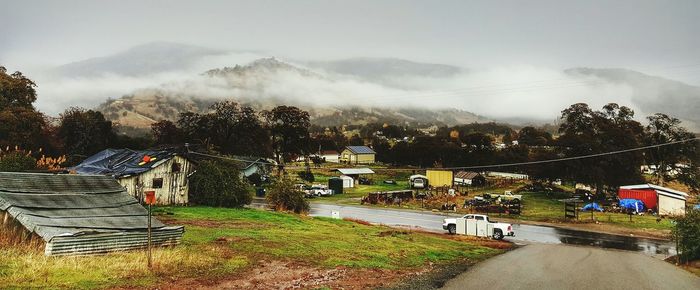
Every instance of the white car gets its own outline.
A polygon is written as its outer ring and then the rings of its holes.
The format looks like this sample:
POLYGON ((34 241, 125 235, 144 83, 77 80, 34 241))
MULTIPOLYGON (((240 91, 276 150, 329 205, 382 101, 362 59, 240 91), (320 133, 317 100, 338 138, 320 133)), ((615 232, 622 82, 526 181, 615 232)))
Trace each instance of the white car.
POLYGON ((318 196, 329 196, 333 194, 333 190, 329 189, 327 186, 323 185, 313 185, 308 191, 312 194, 318 196))
MULTIPOLYGON (((467 220, 473 219, 479 221, 486 221, 494 226, 493 239, 500 240, 504 238, 504 236, 514 236, 515 234, 512 228, 512 224, 496 222, 491 221, 487 215, 473 214, 468 214, 460 218, 467 220)), ((450 235, 451 234, 456 234, 457 230, 457 218, 449 218, 443 220, 443 229, 448 231, 450 235)))

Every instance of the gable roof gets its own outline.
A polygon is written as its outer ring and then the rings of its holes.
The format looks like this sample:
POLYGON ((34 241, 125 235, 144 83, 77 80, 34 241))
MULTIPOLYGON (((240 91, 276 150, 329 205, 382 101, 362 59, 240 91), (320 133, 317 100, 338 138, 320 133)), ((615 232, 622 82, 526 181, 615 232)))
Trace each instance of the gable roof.
POLYGON ((456 178, 465 179, 472 179, 478 176, 480 176, 480 174, 476 172, 466 171, 460 171, 456 173, 454 177, 456 178))
POLYGON ((254 165, 265 165, 270 166, 268 165, 273 165, 273 163, 266 159, 261 157, 249 156, 231 156, 235 159, 241 164, 240 169, 244 170, 245 169, 249 168, 254 165))
MULTIPOLYGON (((112 177, 101 175, 84 175, 21 173, 0 172, 0 210, 8 213, 28 231, 37 235, 47 243, 45 254, 83 254, 144 247, 148 222, 148 212, 112 177), (131 240, 123 238, 127 234, 136 237, 131 240), (96 237, 100 238, 90 242, 85 242, 96 237)), ((155 244, 178 243, 183 231, 183 227, 168 227, 156 219, 151 219, 152 227, 161 238, 154 238, 155 244)))
POLYGON ((128 175, 137 175, 153 169, 176 155, 174 152, 166 150, 145 150, 117 149, 106 149, 88 158, 73 168, 78 174, 90 174, 109 175, 117 177, 128 175), (149 162, 144 161, 145 156, 150 158, 149 162))
POLYGON ((369 147, 367 146, 347 146, 346 149, 356 154, 376 154, 376 152, 369 147))

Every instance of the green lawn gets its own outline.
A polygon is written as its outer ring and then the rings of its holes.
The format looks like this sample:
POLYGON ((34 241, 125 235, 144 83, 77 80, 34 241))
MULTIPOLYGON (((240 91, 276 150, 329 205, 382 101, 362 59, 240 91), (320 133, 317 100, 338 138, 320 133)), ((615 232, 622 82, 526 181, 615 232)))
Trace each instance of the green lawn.
POLYGON ((171 282, 186 278, 214 279, 241 272, 256 266, 260 260, 271 260, 294 261, 318 267, 332 267, 341 266, 362 269, 396 269, 419 268, 429 262, 440 263, 466 258, 476 261, 498 254, 499 250, 429 234, 398 230, 382 226, 364 225, 349 221, 310 217, 248 209, 231 209, 200 207, 172 207, 156 209, 161 219, 170 223, 186 225, 186 232, 182 244, 174 248, 158 249, 154 252, 155 264, 153 271, 147 270, 144 251, 117 253, 99 256, 77 257, 45 257, 42 252, 0 245, 0 288, 70 288, 151 287, 163 282, 171 282))
MULTIPOLYGON (((569 197, 562 193, 552 193, 548 194, 540 192, 524 192, 523 195, 523 210, 519 219, 537 221, 543 221, 566 222, 564 218, 564 204, 557 200, 569 197)), ((599 222, 628 228, 639 229, 670 230, 672 226, 670 219, 665 218, 658 222, 656 216, 646 215, 638 215, 632 216, 632 222, 627 214, 603 212, 595 212, 592 217, 599 222)), ((579 221, 591 221, 591 216, 590 212, 580 212, 579 221)))

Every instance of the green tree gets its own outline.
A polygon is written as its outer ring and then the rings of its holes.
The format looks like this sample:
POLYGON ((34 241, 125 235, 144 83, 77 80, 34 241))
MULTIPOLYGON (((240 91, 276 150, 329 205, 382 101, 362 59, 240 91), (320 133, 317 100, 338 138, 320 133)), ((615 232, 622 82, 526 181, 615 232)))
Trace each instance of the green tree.
POLYGON ((36 85, 33 81, 24 76, 21 72, 16 72, 8 75, 6 68, 0 65, 0 110, 10 107, 16 107, 33 108, 32 104, 36 99, 37 97, 35 89, 36 85))
POLYGON ((151 129, 153 136, 155 144, 160 145, 169 145, 178 144, 182 143, 182 133, 181 131, 174 122, 167 120, 161 120, 151 125, 151 129))
MULTIPOLYGON (((700 153, 697 140, 668 146, 654 148, 645 153, 645 157, 647 165, 654 165, 656 169, 654 177, 659 185, 663 185, 667 182, 677 180, 687 185, 696 190, 700 187, 698 183, 698 161, 700 153)), ((644 141, 646 145, 653 145, 686 140, 694 138, 696 136, 682 127, 679 119, 663 114, 656 114, 646 118, 649 122, 645 129, 644 141)))
POLYGON ((16 72, 12 74, 7 74, 7 70, 0 65, 0 146, 4 147, 8 146, 12 147, 17 146, 24 148, 33 148, 37 149, 49 145, 49 141, 46 136, 49 129, 44 115, 40 112, 36 111, 32 104, 36 99, 35 83, 26 77, 20 72, 16 72))
POLYGON ((552 141, 552 135, 549 133, 530 126, 528 126, 521 129, 518 133, 518 137, 517 139, 519 144, 531 146, 542 146, 549 145, 552 141))
POLYGON ((111 143, 115 140, 116 135, 112 126, 112 122, 105 119, 102 113, 98 111, 82 109, 84 108, 72 107, 60 115, 60 122, 57 134, 64 146, 66 153, 74 155, 83 155, 88 156, 109 147, 111 143))
POLYGON ((252 200, 252 193, 249 189, 249 184, 244 180, 236 164, 232 162, 222 161, 204 161, 199 163, 196 171, 190 178, 190 201, 195 204, 222 207, 242 207, 243 205, 250 204, 252 200))
MULTIPOLYGON (((571 106, 562 112, 558 143, 563 148, 562 153, 568 157, 580 156, 639 147, 641 141, 643 129, 640 123, 634 120, 634 112, 629 108, 612 103, 604 106, 602 111, 594 111, 587 104, 579 103, 571 106)), ((637 152, 628 153, 574 160, 566 163, 566 172, 569 178, 578 182, 596 185, 598 194, 602 194, 606 186, 615 187, 623 184, 642 181, 640 168, 643 161, 641 153, 637 152)))
POLYGON ((309 211, 309 204, 305 197, 305 193, 296 187, 294 181, 285 177, 275 181, 266 193, 266 199, 269 206, 278 211, 290 211, 296 213, 304 213, 309 211))
POLYGON ((262 114, 272 139, 272 147, 278 163, 282 164, 287 160, 291 160, 292 156, 299 155, 308 155, 312 149, 310 147, 310 138, 309 133, 310 121, 310 117, 309 113, 293 106, 278 106, 271 110, 262 112, 262 114))

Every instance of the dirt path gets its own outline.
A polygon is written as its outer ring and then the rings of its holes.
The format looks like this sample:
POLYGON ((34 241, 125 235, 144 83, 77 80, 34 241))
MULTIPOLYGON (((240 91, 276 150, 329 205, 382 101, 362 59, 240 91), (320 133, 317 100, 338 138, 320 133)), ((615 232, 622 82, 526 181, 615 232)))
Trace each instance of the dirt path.
POLYGON ((648 289, 652 290, 675 289, 700 289, 700 279, 692 274, 663 261, 637 253, 631 252, 584 247, 561 245, 532 244, 491 259, 481 263, 447 283, 443 289, 632 289, 639 290, 648 289))

